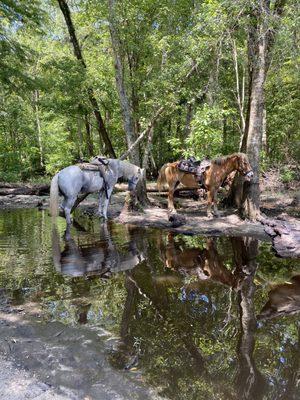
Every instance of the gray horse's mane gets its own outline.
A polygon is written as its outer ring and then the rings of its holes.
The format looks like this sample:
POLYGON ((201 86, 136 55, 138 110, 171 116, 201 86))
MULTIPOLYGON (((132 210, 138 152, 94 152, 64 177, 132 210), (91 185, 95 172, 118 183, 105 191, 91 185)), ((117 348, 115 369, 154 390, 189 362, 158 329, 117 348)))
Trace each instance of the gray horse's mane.
POLYGON ((103 160, 107 160, 112 168, 118 171, 118 176, 123 178, 128 179, 132 178, 132 176, 136 176, 140 174, 141 174, 141 168, 129 162, 117 159, 107 158, 103 156, 97 156, 93 158, 92 162, 97 165, 100 163, 97 159, 99 157, 103 160))
POLYGON ((238 152, 225 156, 215 158, 217 159, 212 160, 212 164, 213 163, 220 166, 224 165, 230 159, 234 157, 245 158, 247 158, 247 155, 243 153, 238 152))
POLYGON ((141 171, 140 167, 126 161, 120 160, 118 160, 119 166, 119 176, 121 171, 123 177, 126 179, 128 179, 132 177, 133 176, 139 175, 141 172, 141 171))

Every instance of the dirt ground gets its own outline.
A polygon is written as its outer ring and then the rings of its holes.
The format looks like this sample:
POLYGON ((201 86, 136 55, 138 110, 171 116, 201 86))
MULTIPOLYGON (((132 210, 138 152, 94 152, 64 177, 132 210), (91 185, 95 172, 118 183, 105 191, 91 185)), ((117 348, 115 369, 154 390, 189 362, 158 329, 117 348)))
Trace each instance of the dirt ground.
MULTIPOLYGON (((161 194, 153 191, 149 192, 148 195, 151 204, 141 212, 135 213, 126 213, 122 212, 126 194, 126 184, 120 184, 112 197, 108 213, 108 217, 120 222, 135 224, 141 226, 149 226, 166 229, 188 234, 223 235, 240 236, 240 235, 251 236, 255 236, 262 239, 267 237, 261 224, 242 220, 237 216, 237 210, 220 208, 220 218, 208 219, 206 215, 206 203, 204 199, 194 200, 189 197, 177 197, 175 202, 177 209, 179 215, 184 216, 185 222, 176 228, 168 221, 167 202, 166 193, 161 194)), ((267 217, 277 217, 287 214, 292 217, 300 218, 300 209, 297 199, 300 193, 295 190, 264 190, 261 195, 261 210, 267 217)), ((0 196, 0 209, 23 208, 37 207, 40 209, 46 209, 49 204, 49 196, 42 196, 11 195, 7 196, 0 196)), ((81 213, 92 216, 96 215, 98 199, 96 195, 90 195, 87 199, 82 202, 75 213, 75 218, 81 213)), ((153 190, 155 185, 151 184, 148 187, 153 190)))
POLYGON ((118 338, 113 337, 110 333, 101 328, 92 330, 81 327, 66 326, 59 322, 51 322, 43 323, 43 314, 36 303, 28 303, 20 307, 7 304, 0 299, 0 326, 1 330, 0 345, 0 398, 4 400, 19 400, 32 399, 47 400, 54 399, 61 400, 65 399, 84 400, 126 400, 130 399, 143 400, 163 400, 153 390, 144 385, 142 376, 139 372, 123 371, 114 370, 107 360, 107 354, 113 347, 118 345, 118 338))

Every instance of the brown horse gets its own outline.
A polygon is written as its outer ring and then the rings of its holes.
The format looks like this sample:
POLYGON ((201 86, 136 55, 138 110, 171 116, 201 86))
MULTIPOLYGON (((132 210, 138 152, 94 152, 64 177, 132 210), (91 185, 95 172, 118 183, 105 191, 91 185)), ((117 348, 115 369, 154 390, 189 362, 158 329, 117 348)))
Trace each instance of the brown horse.
MULTIPOLYGON (((214 215, 217 216, 219 215, 217 207, 217 194, 218 190, 228 175, 233 171, 237 171, 244 176, 246 180, 250 181, 253 176, 252 168, 245 153, 235 153, 230 155, 214 159, 204 173, 204 186, 207 192, 207 214, 209 218, 213 216, 211 209, 213 203, 214 215)), ((163 165, 160 171, 157 183, 160 192, 164 184, 168 184, 168 208, 170 212, 175 212, 174 201, 174 192, 176 188, 180 183, 189 188, 199 188, 199 184, 195 175, 181 171, 178 168, 179 161, 163 165)))

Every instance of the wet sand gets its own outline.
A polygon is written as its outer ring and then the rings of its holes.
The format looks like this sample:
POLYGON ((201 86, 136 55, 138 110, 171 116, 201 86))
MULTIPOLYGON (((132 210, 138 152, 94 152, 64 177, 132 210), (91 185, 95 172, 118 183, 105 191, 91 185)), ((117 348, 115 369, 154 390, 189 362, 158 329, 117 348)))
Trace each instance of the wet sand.
POLYGON ((112 337, 110 333, 102 329, 93 330, 82 327, 67 326, 59 322, 49 322, 43 321, 43 317, 36 303, 29 303, 20 307, 15 307, 5 304, 0 305, 0 366, 1 370, 0 383, 0 398, 4 400, 40 399, 46 400, 51 399, 120 400, 135 399, 156 400, 163 399, 151 389, 144 385, 142 375, 133 371, 119 371, 112 368, 107 360, 107 356, 112 348, 118 345, 118 338, 112 337))

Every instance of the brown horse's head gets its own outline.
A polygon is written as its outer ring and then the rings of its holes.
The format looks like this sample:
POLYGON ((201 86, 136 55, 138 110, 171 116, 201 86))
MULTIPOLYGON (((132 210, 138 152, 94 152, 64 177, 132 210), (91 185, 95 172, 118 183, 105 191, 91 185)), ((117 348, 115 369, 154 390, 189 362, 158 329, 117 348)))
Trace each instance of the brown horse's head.
POLYGON ((252 168, 249 162, 247 155, 243 153, 238 153, 237 156, 237 168, 238 172, 242 174, 244 177, 246 181, 250 181, 253 177, 253 173, 252 168))

